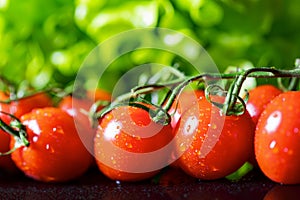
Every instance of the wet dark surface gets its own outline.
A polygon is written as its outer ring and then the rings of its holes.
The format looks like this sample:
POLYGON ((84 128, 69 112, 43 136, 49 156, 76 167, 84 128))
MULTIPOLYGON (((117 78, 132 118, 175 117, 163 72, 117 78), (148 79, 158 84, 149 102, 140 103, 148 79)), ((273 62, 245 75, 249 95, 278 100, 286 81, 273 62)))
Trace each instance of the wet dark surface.
POLYGON ((285 195, 294 196, 300 193, 300 186, 282 186, 271 181, 262 175, 261 172, 254 170, 237 182, 232 182, 225 179, 214 181, 201 181, 193 179, 177 172, 170 171, 164 172, 160 179, 157 178, 149 181, 134 183, 119 183, 109 180, 96 170, 92 170, 78 180, 66 183, 44 183, 38 182, 20 175, 16 176, 10 176, 0 175, 0 199, 78 199, 111 199, 115 200, 122 199, 137 200, 147 199, 162 200, 175 199, 229 199, 278 199, 282 194, 284 199, 291 199, 285 195))

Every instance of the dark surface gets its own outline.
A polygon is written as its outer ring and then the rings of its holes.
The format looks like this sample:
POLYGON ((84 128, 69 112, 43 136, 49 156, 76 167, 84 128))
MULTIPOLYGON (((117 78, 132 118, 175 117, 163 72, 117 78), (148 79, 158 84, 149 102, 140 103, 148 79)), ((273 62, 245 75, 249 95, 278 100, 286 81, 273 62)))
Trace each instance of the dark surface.
MULTIPOLYGON (((172 199, 225 199, 265 199, 272 199, 272 193, 275 187, 275 192, 280 192, 282 186, 271 181, 264 176, 258 171, 253 171, 237 182, 233 182, 223 179, 215 181, 201 181, 193 179, 179 172, 169 170, 165 172, 158 178, 144 182, 132 183, 119 183, 109 180, 96 170, 92 170, 78 180, 66 183, 41 183, 25 177, 21 175, 15 176, 10 176, 0 175, 0 199, 77 199, 112 199, 116 200, 121 199, 136 199, 140 200, 145 199, 165 200, 172 199)), ((300 186, 286 187, 285 185, 284 189, 288 189, 292 188, 291 192, 300 193, 300 186)), ((276 197, 281 196, 276 193, 276 197)))

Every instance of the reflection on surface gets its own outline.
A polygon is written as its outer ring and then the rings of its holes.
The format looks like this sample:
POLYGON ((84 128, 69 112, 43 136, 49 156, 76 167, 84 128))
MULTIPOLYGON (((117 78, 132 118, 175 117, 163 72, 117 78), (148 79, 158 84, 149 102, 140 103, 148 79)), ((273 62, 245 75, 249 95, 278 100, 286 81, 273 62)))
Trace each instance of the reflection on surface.
MULTIPOLYGON (((235 182, 231 182, 225 179, 221 179, 213 181, 200 181, 183 174, 180 170, 167 168, 155 181, 154 179, 141 182, 129 182, 131 183, 121 182, 117 183, 110 180, 96 170, 92 170, 79 179, 66 183, 60 183, 52 184, 37 182, 23 176, 7 177, 0 172, 0 199, 41 199, 45 200, 50 199, 93 199, 134 200, 151 199, 160 200, 201 199, 217 199, 222 200, 231 199, 256 200, 264 199, 265 196, 276 184, 265 177, 260 172, 253 170, 239 181, 235 182)), ((298 187, 293 191, 297 192, 300 188, 298 187)))
POLYGON ((268 192, 264 198, 264 200, 294 200, 299 199, 300 189, 300 185, 276 185, 268 192))

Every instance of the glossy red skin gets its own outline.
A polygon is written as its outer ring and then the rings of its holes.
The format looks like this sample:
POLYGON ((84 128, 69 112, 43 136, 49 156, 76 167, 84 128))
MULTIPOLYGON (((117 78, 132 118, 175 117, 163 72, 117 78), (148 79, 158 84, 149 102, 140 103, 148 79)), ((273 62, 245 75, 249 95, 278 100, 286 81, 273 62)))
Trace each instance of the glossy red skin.
POLYGON ((177 141, 177 152, 181 155, 178 161, 181 168, 188 174, 196 178, 204 180, 213 180, 225 177, 235 171, 246 162, 253 147, 254 130, 255 128, 250 116, 247 112, 239 116, 225 116, 221 114, 220 110, 207 101, 205 97, 199 98, 198 105, 193 106, 182 115, 180 122, 177 127, 176 133, 177 141))
POLYGON ((30 96, 22 98, 21 99, 12 101, 8 104, 0 103, 0 110, 11 114, 18 118, 20 118, 22 115, 27 113, 31 111, 32 109, 37 108, 49 107, 53 106, 53 103, 50 97, 45 93, 37 93, 37 94, 30 96))
POLYGON ((192 105, 197 104, 198 99, 205 96, 205 92, 202 90, 184 90, 177 98, 178 100, 174 102, 169 112, 172 118, 171 119, 171 125, 174 129, 175 128, 179 120, 182 113, 183 113, 191 107, 192 105))
MULTIPOLYGON (((164 126, 155 123, 151 120, 148 112, 140 108, 129 106, 122 106, 114 109, 99 120, 99 125, 95 140, 95 156, 98 167, 106 176, 113 180, 126 181, 138 181, 150 178, 159 172, 158 170, 143 172, 140 171, 136 173, 132 171, 128 171, 122 170, 134 167, 140 169, 145 163, 140 160, 134 160, 121 154, 120 151, 130 152, 140 154, 153 152, 162 148, 171 141, 173 137, 171 125, 164 126), (109 160, 114 159, 108 164, 103 162, 103 160, 109 160), (107 144, 112 144, 112 148, 107 144)), ((157 159, 150 161, 156 163, 167 162, 166 160, 171 155, 163 155, 157 156, 157 159)))
POLYGON ((298 101, 300 98, 300 91, 295 92, 286 92, 279 95, 272 100, 267 106, 260 117, 256 128, 255 137, 255 153, 258 164, 263 173, 272 180, 284 184, 300 184, 300 116, 300 105, 298 101))
POLYGON ((60 102, 58 106, 61 109, 66 112, 75 119, 74 120, 78 132, 84 144, 92 154, 94 144, 93 140, 96 133, 96 128, 93 128, 91 123, 88 117, 85 113, 81 112, 84 111, 89 112, 89 110, 93 103, 90 99, 85 98, 81 99, 70 96, 65 96, 60 102))
MULTIPOLYGON (((89 167, 92 161, 92 155, 87 150, 78 136, 73 119, 73 118, 59 108, 50 107, 46 108, 36 109, 31 112, 26 114, 21 117, 22 124, 26 126, 28 137, 30 144, 28 147, 21 147, 12 153, 12 159, 20 170, 24 172, 27 176, 39 181, 48 182, 62 182, 72 180, 77 178, 84 174, 89 167)), ((11 147, 13 147, 15 142, 13 139, 11 142, 11 147)))
POLYGON ((259 118, 261 114, 269 102, 281 93, 282 93, 282 91, 276 87, 272 85, 261 85, 249 91, 249 98, 246 104, 246 107, 255 124, 257 124, 259 118))

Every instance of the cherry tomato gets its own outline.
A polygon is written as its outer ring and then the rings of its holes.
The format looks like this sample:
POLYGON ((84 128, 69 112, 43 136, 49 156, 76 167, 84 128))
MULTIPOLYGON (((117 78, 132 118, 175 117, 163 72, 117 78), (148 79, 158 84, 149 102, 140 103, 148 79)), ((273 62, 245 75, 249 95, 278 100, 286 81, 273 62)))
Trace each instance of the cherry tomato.
POLYGON ((254 125, 250 116, 247 111, 243 114, 239 116, 225 116, 220 109, 208 102, 205 97, 199 97, 198 104, 194 105, 183 114, 176 128, 177 151, 179 155, 179 166, 188 174, 196 178, 207 180, 211 180, 225 177, 235 171, 245 163, 249 157, 249 153, 253 147, 254 129, 254 125))
POLYGON ((257 124, 259 118, 266 106, 270 101, 281 93, 282 93, 282 91, 276 87, 272 85, 261 85, 249 91, 249 98, 246 104, 246 107, 255 124, 257 124))
POLYGON ((82 99, 70 96, 65 96, 61 101, 58 106, 60 108, 74 118, 75 124, 81 139, 90 152, 93 152, 93 143, 94 137, 96 133, 96 129, 92 127, 92 125, 89 119, 87 114, 82 112, 88 112, 93 103, 90 99, 84 98, 82 99))
MULTIPOLYGON (((12 153, 12 158, 18 168, 22 170, 27 176, 40 181, 49 182, 58 182, 67 181, 80 177, 89 168, 92 161, 92 155, 87 150, 83 144, 77 133, 73 118, 59 108, 49 107, 45 108, 35 109, 31 112, 26 114, 21 117, 21 123, 26 126, 28 137, 30 144, 28 147, 21 147, 12 153)), ((14 138, 11 142, 11 149, 15 144, 14 138)))
POLYGON ((300 105, 298 101, 300 97, 300 91, 294 92, 291 91, 282 93, 273 99, 266 107, 260 117, 256 128, 255 137, 255 153, 258 164, 263 173, 273 181, 285 184, 300 184, 300 117, 300 105))
POLYGON ((95 139, 95 149, 94 151, 97 164, 100 170, 110 179, 122 181, 137 181, 149 178, 155 175, 162 168, 166 166, 170 156, 171 148, 163 149, 172 139, 173 137, 171 125, 164 126, 152 121, 148 112, 141 108, 129 106, 122 106, 115 108, 104 116, 99 122, 98 130, 95 139))

